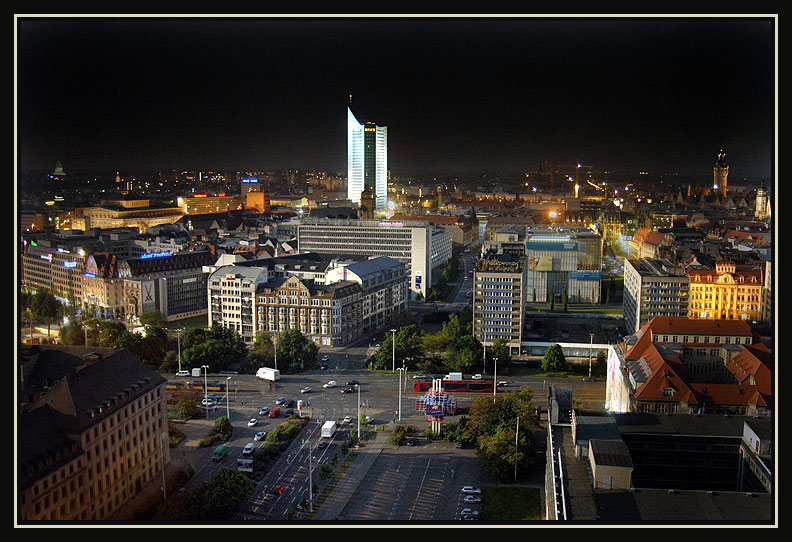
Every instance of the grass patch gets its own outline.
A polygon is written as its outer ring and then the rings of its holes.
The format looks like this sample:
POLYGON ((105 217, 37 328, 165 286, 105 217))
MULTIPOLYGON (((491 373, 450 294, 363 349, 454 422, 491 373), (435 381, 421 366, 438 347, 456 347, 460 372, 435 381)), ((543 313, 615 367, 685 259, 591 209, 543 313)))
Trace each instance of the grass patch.
POLYGON ((539 488, 500 486, 483 488, 481 508, 481 519, 501 522, 518 521, 541 521, 541 494, 539 488))

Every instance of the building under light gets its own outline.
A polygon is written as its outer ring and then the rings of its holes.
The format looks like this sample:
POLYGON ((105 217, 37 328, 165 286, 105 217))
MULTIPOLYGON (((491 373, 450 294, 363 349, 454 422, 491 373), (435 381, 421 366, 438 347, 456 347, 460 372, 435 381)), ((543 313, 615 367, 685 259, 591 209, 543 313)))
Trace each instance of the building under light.
POLYGON ((379 126, 372 122, 360 123, 354 115, 352 110, 348 107, 348 172, 347 187, 348 197, 353 203, 361 204, 361 195, 365 189, 369 189, 373 194, 375 202, 375 210, 385 210, 387 206, 387 126, 379 126))

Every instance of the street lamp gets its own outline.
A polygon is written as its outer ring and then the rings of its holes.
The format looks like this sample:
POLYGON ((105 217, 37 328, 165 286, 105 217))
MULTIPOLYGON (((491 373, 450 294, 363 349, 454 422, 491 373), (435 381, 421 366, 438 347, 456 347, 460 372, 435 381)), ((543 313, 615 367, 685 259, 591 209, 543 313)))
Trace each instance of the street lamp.
POLYGON ((390 329, 393 334, 392 344, 393 356, 393 371, 391 372, 395 372, 395 335, 396 329, 390 329))
POLYGON ((209 416, 209 404, 208 400, 207 377, 207 373, 209 366, 207 365, 202 365, 201 368, 204 369, 205 391, 205 395, 204 404, 206 411, 206 417, 208 420, 209 416))
POLYGON ((397 370, 399 370, 399 393, 398 416, 398 420, 401 421, 401 416, 402 394, 402 382, 401 384, 402 375, 404 375, 405 383, 406 386, 406 368, 403 364, 403 366, 397 370))
POLYGON ((592 357, 593 337, 593 333, 590 333, 590 338, 589 359, 589 368, 588 377, 591 378, 592 366, 592 357))
POLYGON ((493 403, 495 402, 498 383, 497 382, 497 362, 498 358, 497 357, 493 357, 494 363, 494 376, 493 399, 493 403))
POLYGON ((180 373, 181 371, 180 350, 180 334, 181 328, 176 328, 177 334, 177 339, 178 359, 178 369, 180 373))
POLYGON ((164 452, 162 444, 162 439, 167 438, 168 434, 166 431, 160 434, 159 442, 160 444, 161 460, 162 482, 163 497, 165 501, 167 499, 166 490, 166 485, 164 465, 164 452))
POLYGON ((230 422, 230 418, 229 397, 229 382, 232 378, 230 375, 226 380, 226 395, 227 417, 230 422))

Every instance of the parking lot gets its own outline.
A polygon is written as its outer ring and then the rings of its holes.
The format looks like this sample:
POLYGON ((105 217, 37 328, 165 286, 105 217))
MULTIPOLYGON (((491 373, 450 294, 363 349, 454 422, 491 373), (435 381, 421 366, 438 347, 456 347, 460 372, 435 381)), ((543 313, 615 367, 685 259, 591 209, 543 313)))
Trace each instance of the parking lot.
POLYGON ((479 468, 474 449, 457 449, 449 442, 431 442, 418 438, 415 446, 395 446, 384 443, 382 450, 361 479, 359 485, 338 516, 338 520, 353 521, 386 521, 390 522, 453 521, 463 508, 479 509, 479 505, 464 502, 464 496, 460 490, 465 485, 481 486, 485 479, 479 468))

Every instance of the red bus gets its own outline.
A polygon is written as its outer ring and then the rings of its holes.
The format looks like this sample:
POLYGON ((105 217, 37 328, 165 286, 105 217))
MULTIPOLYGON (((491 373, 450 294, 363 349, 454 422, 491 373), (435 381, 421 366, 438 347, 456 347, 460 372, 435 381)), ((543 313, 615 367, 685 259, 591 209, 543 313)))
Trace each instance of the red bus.
MULTIPOLYGON (((458 381, 444 380, 441 385, 445 392, 493 392, 494 386, 494 382, 490 380, 466 380, 458 381)), ((414 383, 413 391, 427 391, 431 389, 432 385, 432 380, 415 380, 414 383)))

